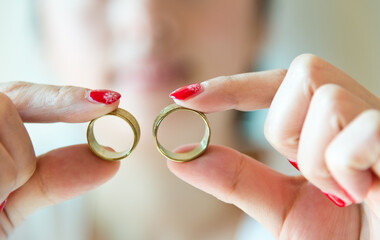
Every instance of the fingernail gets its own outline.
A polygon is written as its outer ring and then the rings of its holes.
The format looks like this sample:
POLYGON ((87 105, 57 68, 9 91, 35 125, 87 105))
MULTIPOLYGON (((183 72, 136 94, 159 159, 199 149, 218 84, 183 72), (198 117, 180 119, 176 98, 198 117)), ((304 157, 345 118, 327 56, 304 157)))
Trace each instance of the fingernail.
POLYGON ((7 201, 7 199, 5 199, 0 205, 0 212, 1 214, 3 210, 7 201))
POLYGON ((300 171, 298 167, 298 165, 296 161, 295 160, 287 159, 293 167, 294 167, 299 171, 300 171))
POLYGON ((121 94, 117 92, 108 90, 91 90, 88 95, 88 99, 90 102, 97 103, 101 103, 109 105, 115 102, 121 98, 121 94))
POLYGON ((339 207, 345 207, 346 205, 346 203, 341 199, 334 195, 323 192, 322 193, 326 196, 335 204, 339 207))
POLYGON ((184 100, 201 92, 203 89, 201 84, 197 83, 198 84, 193 84, 182 87, 174 91, 170 94, 171 99, 184 100))

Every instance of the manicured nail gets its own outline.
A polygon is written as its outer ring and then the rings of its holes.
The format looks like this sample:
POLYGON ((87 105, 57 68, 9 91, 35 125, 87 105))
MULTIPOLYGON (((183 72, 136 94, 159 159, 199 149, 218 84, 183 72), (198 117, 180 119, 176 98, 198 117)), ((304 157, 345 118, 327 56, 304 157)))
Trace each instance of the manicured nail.
POLYGON ((346 203, 341 199, 334 195, 323 192, 322 193, 326 196, 335 204, 339 207, 345 207, 346 205, 346 203))
POLYGON ((0 212, 1 214, 3 210, 7 201, 7 199, 5 199, 0 205, 0 212))
POLYGON ((170 94, 170 97, 177 100, 184 100, 201 92, 203 89, 201 84, 197 83, 198 84, 193 84, 182 87, 174 91, 170 94))
POLYGON ((295 160, 287 159, 293 167, 294 167, 299 171, 300 171, 298 167, 298 165, 296 161, 295 160))
POLYGON ((121 94, 118 93, 118 92, 107 90, 93 90, 89 92, 88 97, 89 101, 93 102, 94 103, 101 103, 109 105, 115 102, 121 98, 121 94))

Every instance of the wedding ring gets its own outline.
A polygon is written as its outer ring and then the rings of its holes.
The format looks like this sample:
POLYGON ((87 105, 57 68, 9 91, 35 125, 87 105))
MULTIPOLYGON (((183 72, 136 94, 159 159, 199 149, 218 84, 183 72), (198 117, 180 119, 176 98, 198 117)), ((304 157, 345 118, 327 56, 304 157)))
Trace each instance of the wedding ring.
POLYGON ((183 107, 176 104, 171 104, 163 109, 158 115, 154 122, 153 129, 153 134, 157 148, 161 154, 167 158, 171 159, 173 161, 180 162, 184 162, 192 160, 202 155, 208 146, 210 141, 211 132, 209 123, 204 113, 199 112, 195 110, 183 107), (193 149, 187 152, 181 153, 175 153, 168 150, 162 146, 158 140, 157 135, 158 129, 161 123, 164 119, 166 117, 170 114, 176 111, 190 111, 195 113, 200 116, 203 120, 205 124, 205 132, 203 137, 199 144, 193 149))
POLYGON ((137 145, 139 141, 140 137, 140 128, 138 123, 134 116, 124 109, 119 108, 107 114, 97 118, 93 119, 89 124, 87 130, 87 140, 90 148, 94 154, 101 158, 105 160, 112 161, 120 160, 130 155, 137 145), (95 121, 102 117, 107 115, 116 116, 122 119, 129 124, 132 129, 134 135, 134 139, 133 144, 130 149, 121 152, 117 152, 111 151, 105 148, 98 143, 95 137, 94 133, 93 128, 95 121))

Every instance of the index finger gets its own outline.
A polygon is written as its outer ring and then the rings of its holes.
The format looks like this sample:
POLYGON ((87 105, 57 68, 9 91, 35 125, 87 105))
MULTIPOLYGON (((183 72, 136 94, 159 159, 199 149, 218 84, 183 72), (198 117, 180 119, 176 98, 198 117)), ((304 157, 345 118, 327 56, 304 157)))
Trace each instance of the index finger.
POLYGON ((310 103, 315 93, 322 86, 331 83, 335 84, 345 89, 353 95, 359 98, 374 108, 380 109, 380 103, 377 97, 372 94, 352 78, 336 67, 316 56, 308 54, 304 54, 296 58, 292 63, 288 72, 281 70, 277 70, 255 73, 251 73, 217 78, 201 83, 196 87, 191 85, 173 92, 172 96, 178 104, 190 108, 206 112, 221 111, 231 109, 244 110, 242 111, 271 107, 267 117, 264 130, 266 137, 273 147, 289 159, 297 160, 297 152, 299 139, 306 116, 309 110, 310 103), (180 95, 181 91, 187 93, 180 95))
POLYGON ((24 122, 85 122, 112 111, 117 108, 121 95, 116 92, 108 90, 92 90, 85 88, 70 86, 59 86, 38 84, 22 82, 9 82, 0 84, 0 93, 4 94, 10 98, 24 122))
POLYGON ((273 70, 218 77, 198 84, 189 85, 178 89, 171 93, 170 97, 172 97, 177 104, 204 112, 213 112, 234 109, 244 111, 250 111, 270 107, 273 100, 277 103, 285 102, 285 104, 276 104, 277 106, 281 105, 282 111, 286 111, 291 116, 293 112, 303 118, 308 107, 310 100, 317 88, 329 83, 337 84, 376 108, 380 108, 378 98, 345 73, 319 57, 309 54, 304 54, 297 57, 290 66, 289 71, 282 69, 273 70), (298 113, 301 108, 303 109, 302 114, 298 113))
POLYGON ((287 72, 286 70, 281 69, 267 71, 247 73, 229 76, 222 76, 197 84, 189 85, 174 91, 170 96, 174 101, 180 105, 200 111, 208 113, 209 112, 215 112, 233 109, 244 111, 250 111, 269 107, 287 72))

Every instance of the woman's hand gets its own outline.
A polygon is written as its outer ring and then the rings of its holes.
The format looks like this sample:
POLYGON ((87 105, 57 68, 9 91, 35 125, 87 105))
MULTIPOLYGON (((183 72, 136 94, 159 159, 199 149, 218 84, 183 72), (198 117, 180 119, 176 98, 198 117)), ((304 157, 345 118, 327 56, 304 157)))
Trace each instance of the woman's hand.
MULTIPOLYGON (((93 154, 86 144, 66 147, 54 150, 38 157, 35 156, 32 144, 25 128, 23 122, 84 122, 107 113, 117 108, 120 96, 118 93, 110 91, 92 91, 87 89, 75 87, 61 87, 18 82, 0 84, 0 203, 2 201, 0 217, 0 239, 4 239, 9 235, 13 228, 19 224, 30 214, 42 207, 60 202, 74 197, 103 183, 115 174, 119 166, 119 162, 108 162, 100 159, 93 154)), ((52 132, 51 141, 61 137, 52 132)))
MULTIPOLYGON (((380 100, 343 72, 318 57, 311 55, 302 55, 294 60, 288 71, 278 70, 215 78, 198 85, 191 85, 173 93, 172 96, 178 104, 204 112, 211 112, 232 109, 247 111, 263 108, 269 108, 265 129, 266 138, 275 148, 298 167, 303 175, 292 177, 283 175, 270 169, 259 162, 230 148, 219 146, 210 146, 203 156, 194 161, 183 164, 168 161, 168 166, 178 177, 226 202, 233 203, 263 224, 275 237, 283 239, 337 239, 380 238, 380 127, 380 100), (339 206, 347 206, 343 208, 335 206, 332 202, 339 206)), ((189 147, 183 147, 180 152, 189 147)))

